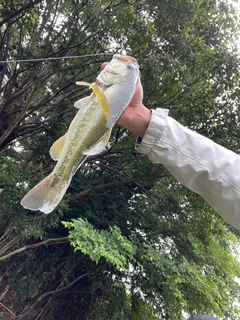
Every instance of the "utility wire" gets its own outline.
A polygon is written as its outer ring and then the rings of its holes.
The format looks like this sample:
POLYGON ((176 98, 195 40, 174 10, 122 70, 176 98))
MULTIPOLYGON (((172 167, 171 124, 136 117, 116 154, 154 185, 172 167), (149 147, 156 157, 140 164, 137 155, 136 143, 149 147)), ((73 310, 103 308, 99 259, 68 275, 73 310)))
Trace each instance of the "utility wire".
POLYGON ((56 57, 42 58, 19 60, 12 60, 0 61, 0 63, 13 63, 28 62, 45 61, 55 60, 68 59, 78 58, 89 57, 99 56, 106 55, 111 55, 111 56, 115 53, 111 53, 107 52, 106 53, 94 54, 82 55, 74 56, 56 57))

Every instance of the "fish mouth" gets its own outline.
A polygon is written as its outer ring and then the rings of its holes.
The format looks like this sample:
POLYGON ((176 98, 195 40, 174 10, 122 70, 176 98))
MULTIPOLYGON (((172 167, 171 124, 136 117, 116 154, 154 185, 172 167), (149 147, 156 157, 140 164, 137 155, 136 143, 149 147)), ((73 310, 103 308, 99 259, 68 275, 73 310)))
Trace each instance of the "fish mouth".
POLYGON ((137 60, 134 58, 130 56, 126 55, 114 54, 113 57, 113 59, 115 59, 127 64, 137 64, 137 60))

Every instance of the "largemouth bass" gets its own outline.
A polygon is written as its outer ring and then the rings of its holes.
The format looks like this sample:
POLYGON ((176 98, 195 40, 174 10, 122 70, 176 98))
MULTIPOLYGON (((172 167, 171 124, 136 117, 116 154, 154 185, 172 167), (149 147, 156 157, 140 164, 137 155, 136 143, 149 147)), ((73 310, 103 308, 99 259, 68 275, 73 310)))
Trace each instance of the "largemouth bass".
POLYGON ((104 150, 109 140, 111 134, 111 130, 123 113, 130 102, 135 92, 136 86, 139 80, 139 68, 136 60, 130 56, 114 55, 111 61, 97 77, 95 82, 92 85, 85 82, 76 82, 80 85, 88 85, 93 91, 91 95, 82 99, 77 101, 74 105, 79 110, 70 125, 66 134, 57 140, 52 146, 50 150, 50 155, 57 163, 52 173, 45 178, 26 194, 22 200, 21 203, 24 208, 32 210, 39 210, 47 214, 53 211, 64 195, 70 183, 73 176, 89 155, 90 156, 98 154, 104 150))

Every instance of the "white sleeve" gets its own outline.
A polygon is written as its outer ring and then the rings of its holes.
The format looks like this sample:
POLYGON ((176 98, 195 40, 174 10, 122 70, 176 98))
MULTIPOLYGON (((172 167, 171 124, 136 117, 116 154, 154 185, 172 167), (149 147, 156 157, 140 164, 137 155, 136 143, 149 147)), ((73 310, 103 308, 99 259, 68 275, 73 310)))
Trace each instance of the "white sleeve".
POLYGON ((152 111, 152 118, 146 133, 141 142, 137 147, 138 152, 146 154, 152 162, 163 164, 168 170, 179 182, 200 195, 210 204, 212 208, 222 216, 226 220, 234 226, 240 229, 240 156, 229 150, 224 148, 205 137, 184 127, 172 118, 168 116, 168 110, 164 109, 157 109, 152 111))

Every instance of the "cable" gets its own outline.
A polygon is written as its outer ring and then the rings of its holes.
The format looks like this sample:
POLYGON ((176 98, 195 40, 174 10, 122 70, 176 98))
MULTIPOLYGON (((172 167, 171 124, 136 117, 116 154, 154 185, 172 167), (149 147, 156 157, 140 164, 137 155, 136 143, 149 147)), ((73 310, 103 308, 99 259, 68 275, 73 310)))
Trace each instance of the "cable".
POLYGON ((76 58, 91 57, 105 55, 111 55, 111 56, 115 53, 111 53, 107 52, 108 53, 92 54, 85 55, 73 56, 58 57, 44 58, 29 59, 23 60, 12 60, 0 61, 0 63, 13 63, 28 62, 45 61, 53 60, 70 59, 76 58))

